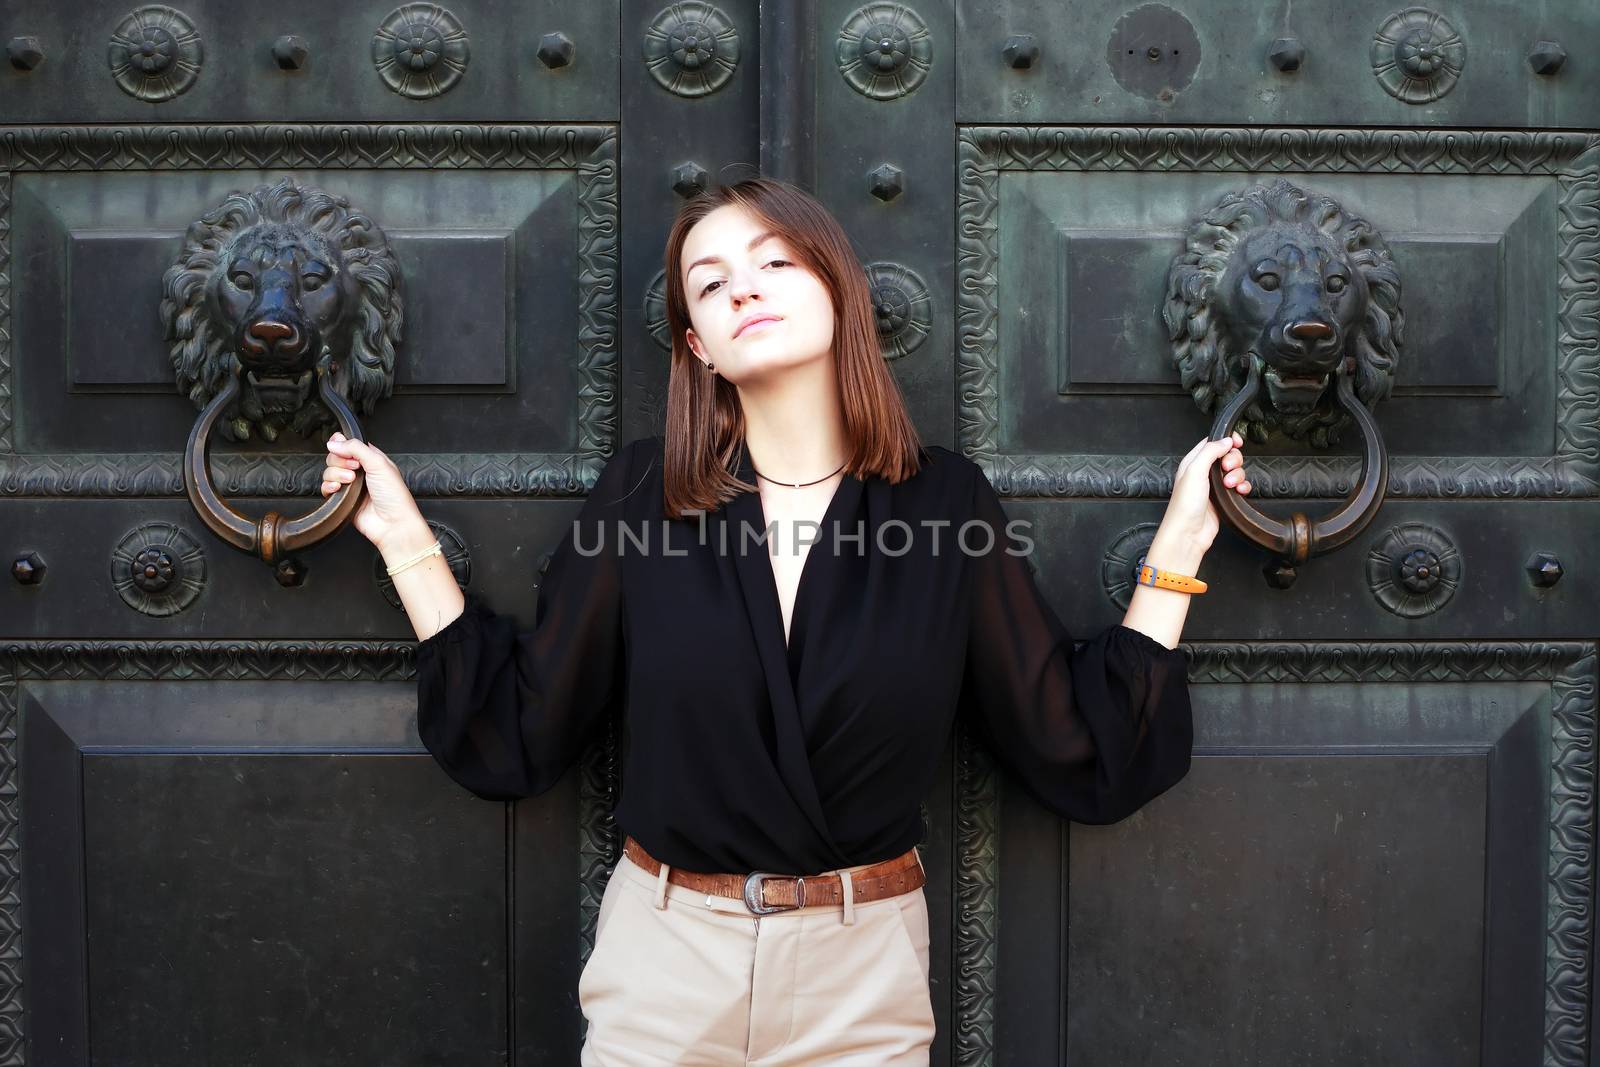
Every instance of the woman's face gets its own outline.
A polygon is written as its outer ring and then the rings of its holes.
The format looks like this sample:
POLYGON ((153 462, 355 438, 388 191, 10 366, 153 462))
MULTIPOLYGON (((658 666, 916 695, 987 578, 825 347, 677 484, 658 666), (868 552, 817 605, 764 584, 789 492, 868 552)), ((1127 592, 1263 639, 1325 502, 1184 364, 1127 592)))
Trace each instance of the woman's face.
POLYGON ((832 300, 822 281, 799 261, 786 241, 760 223, 741 206, 727 205, 714 210, 690 229, 683 246, 681 266, 690 325, 685 337, 694 354, 736 385, 754 383, 787 369, 831 356, 834 318, 832 300))

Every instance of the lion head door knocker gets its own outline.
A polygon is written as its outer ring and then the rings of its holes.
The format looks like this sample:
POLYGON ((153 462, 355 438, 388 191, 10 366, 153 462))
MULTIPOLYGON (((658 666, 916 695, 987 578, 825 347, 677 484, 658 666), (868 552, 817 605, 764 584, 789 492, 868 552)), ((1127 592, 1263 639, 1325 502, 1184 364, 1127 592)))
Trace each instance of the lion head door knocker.
POLYGON ((205 524, 224 541, 273 565, 336 534, 354 515, 365 487, 362 472, 306 515, 288 519, 272 511, 258 520, 241 514, 218 495, 209 470, 209 439, 214 427, 230 440, 244 442, 254 434, 270 443, 286 428, 320 442, 336 427, 351 439, 364 440, 354 409, 367 416, 392 391, 396 346, 401 335, 403 315, 398 262, 381 230, 340 196, 302 187, 287 178, 249 193, 232 193, 188 228, 181 253, 165 274, 161 311, 178 385, 202 411, 188 436, 183 474, 189 500, 205 524))
POLYGON ((1353 419, 1364 443, 1361 475, 1352 493, 1334 513, 1314 521, 1299 512, 1284 520, 1267 516, 1223 484, 1220 463, 1211 472, 1212 497, 1221 515, 1249 540, 1276 554, 1287 569, 1348 543, 1373 520, 1386 495, 1389 456, 1371 409, 1391 392, 1402 332, 1399 274, 1381 235, 1330 197, 1312 194, 1283 179, 1225 195, 1187 234, 1185 248, 1170 265, 1163 315, 1182 382, 1203 412, 1219 406, 1209 437, 1219 441, 1237 429, 1248 441, 1265 442, 1274 431, 1323 449, 1335 443, 1353 419))

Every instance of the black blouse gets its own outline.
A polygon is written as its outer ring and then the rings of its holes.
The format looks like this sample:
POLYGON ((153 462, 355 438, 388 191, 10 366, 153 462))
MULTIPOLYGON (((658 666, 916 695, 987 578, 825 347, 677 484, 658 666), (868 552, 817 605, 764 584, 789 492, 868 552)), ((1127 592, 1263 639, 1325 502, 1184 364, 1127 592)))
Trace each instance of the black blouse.
MULTIPOLYGON (((548 564, 530 633, 468 591, 463 614, 417 646, 418 730, 426 747, 457 782, 488 800, 535 796, 555 784, 618 706, 624 710, 623 782, 614 820, 654 856, 689 871, 811 873, 887 859, 921 842, 920 808, 959 710, 1032 794, 1063 817, 1093 824, 1120 820, 1182 779, 1191 764, 1192 720, 1184 654, 1118 623, 1077 647, 1040 593, 994 490, 978 464, 942 446, 927 446, 919 473, 897 485, 843 476, 801 569, 787 648, 759 493, 749 490, 704 516, 667 520, 663 507, 662 439, 636 438, 609 460, 548 564)), ((755 484, 747 450, 741 450, 739 477, 755 484)))

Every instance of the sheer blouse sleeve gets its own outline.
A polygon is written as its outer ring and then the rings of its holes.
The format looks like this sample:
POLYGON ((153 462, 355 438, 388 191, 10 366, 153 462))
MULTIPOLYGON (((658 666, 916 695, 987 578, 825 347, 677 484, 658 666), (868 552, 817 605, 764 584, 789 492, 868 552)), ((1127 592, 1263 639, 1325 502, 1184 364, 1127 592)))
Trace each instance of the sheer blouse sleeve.
POLYGON ((592 739, 623 685, 622 581, 617 546, 634 445, 630 445, 610 459, 553 553, 540 585, 532 631, 518 632, 514 618, 491 611, 475 593, 466 593, 463 614, 417 645, 418 731, 422 742, 452 779, 484 799, 501 800, 536 795, 550 789, 592 739))
POLYGON ((1006 536, 1007 520, 996 493, 981 468, 974 469, 973 517, 991 528, 994 548, 983 554, 984 534, 975 527, 963 541, 969 551, 971 612, 962 697, 963 713, 1031 793, 1058 815, 1083 823, 1108 823, 1123 819, 1185 777, 1191 762, 1193 725, 1184 654, 1120 623, 1108 627, 1077 648, 1036 584, 1017 543, 1006 536))

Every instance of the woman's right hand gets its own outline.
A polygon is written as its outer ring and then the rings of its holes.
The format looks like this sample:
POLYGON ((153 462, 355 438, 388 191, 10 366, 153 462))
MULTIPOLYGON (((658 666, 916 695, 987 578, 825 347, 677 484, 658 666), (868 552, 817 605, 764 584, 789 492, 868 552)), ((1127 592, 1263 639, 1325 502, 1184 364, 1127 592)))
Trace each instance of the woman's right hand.
POLYGON ((381 550, 386 540, 398 532, 402 534, 427 527, 418 507, 405 482, 403 474, 389 457, 373 444, 347 439, 341 432, 335 432, 327 442, 328 452, 320 490, 324 498, 353 481, 357 468, 365 472, 365 496, 353 518, 354 528, 381 550))

